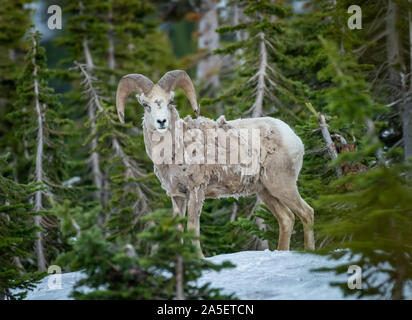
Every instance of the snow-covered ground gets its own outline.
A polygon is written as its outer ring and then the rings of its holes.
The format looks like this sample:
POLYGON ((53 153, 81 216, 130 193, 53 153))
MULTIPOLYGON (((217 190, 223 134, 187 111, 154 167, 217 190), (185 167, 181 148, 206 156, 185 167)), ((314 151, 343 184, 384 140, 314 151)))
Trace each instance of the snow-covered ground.
MULTIPOLYGON (((290 251, 266 251, 247 251, 230 254, 218 255, 207 259, 215 263, 226 261, 232 262, 237 267, 223 270, 218 272, 212 271, 205 272, 199 280, 199 284, 210 282, 212 287, 223 289, 223 293, 233 293, 241 299, 345 299, 339 288, 329 286, 330 281, 347 281, 347 275, 336 276, 332 273, 318 273, 310 272, 311 269, 336 265, 337 263, 320 256, 290 251)), ((74 284, 84 275, 80 272, 64 273, 61 279, 61 289, 53 289, 53 284, 56 285, 49 276, 44 278, 34 290, 28 293, 26 299, 39 300, 55 300, 70 299, 69 295, 74 284), (52 289, 48 289, 50 281, 52 289)))
MULTIPOLYGON (((208 259, 216 264, 228 260, 235 264, 237 268, 224 269, 219 272, 205 272, 199 281, 200 283, 211 282, 213 287, 222 288, 224 293, 235 293, 239 299, 250 299, 254 300, 273 299, 344 299, 340 289, 329 286, 329 282, 339 279, 332 273, 316 273, 309 270, 327 266, 333 266, 332 262, 321 256, 290 251, 266 251, 246 251, 230 254, 219 255, 208 259)), ((347 281, 345 274, 340 280, 347 281)))

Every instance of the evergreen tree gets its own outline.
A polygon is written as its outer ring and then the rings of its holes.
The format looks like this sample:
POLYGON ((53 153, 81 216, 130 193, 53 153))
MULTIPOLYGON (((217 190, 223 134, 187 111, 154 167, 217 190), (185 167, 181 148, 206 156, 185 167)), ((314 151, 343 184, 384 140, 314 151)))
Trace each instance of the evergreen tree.
POLYGON ((7 161, 9 154, 0 156, 0 300, 7 299, 21 299, 25 297, 26 291, 32 289, 35 285, 35 281, 39 279, 42 274, 33 271, 30 265, 24 260, 32 257, 32 246, 36 238, 36 232, 39 228, 34 226, 32 222, 34 214, 33 207, 29 201, 30 197, 36 192, 37 186, 34 184, 25 185, 16 183, 13 179, 12 168, 7 161))
POLYGON ((388 112, 381 117, 388 122, 388 127, 380 132, 380 139, 389 147, 403 147, 405 162, 412 154, 412 127, 411 123, 412 113, 412 106, 410 98, 410 91, 412 84, 411 71, 412 61, 411 38, 412 24, 412 3, 407 0, 396 1, 381 1, 378 7, 372 1, 368 2, 364 25, 365 31, 362 44, 356 49, 361 61, 374 65, 368 76, 373 84, 372 91, 374 97, 383 104, 388 106, 388 112))
POLYGON ((334 194, 322 198, 319 202, 319 206, 323 206, 325 211, 334 216, 334 220, 324 224, 321 229, 322 235, 338 239, 328 249, 346 248, 346 250, 328 252, 330 258, 339 260, 344 257, 344 262, 336 267, 321 270, 333 271, 337 274, 345 274, 348 270, 348 265, 359 265, 362 269, 362 290, 350 290, 346 283, 331 283, 342 288, 345 295, 354 295, 358 297, 371 296, 378 298, 404 299, 404 289, 412 283, 411 244, 411 207, 412 185, 407 173, 412 169, 410 165, 393 165, 389 167, 382 165, 362 175, 349 175, 343 180, 335 182, 334 194), (340 193, 339 190, 342 183, 351 184, 350 192, 340 193))
POLYGON ((17 79, 27 46, 27 42, 24 41, 24 36, 30 26, 30 18, 31 10, 26 6, 33 1, 23 0, 12 1, 2 0, 0 3, 0 149, 11 152, 11 161, 15 163, 14 175, 16 180, 25 176, 24 164, 17 160, 25 151, 17 140, 13 129, 14 125, 7 117, 8 113, 13 112, 13 105, 17 98, 16 89, 17 79))
POLYGON ((364 286, 360 291, 349 290, 347 283, 331 283, 340 287, 346 295, 351 294, 361 297, 370 295, 383 298, 402 299, 404 287, 410 283, 412 272, 410 261, 409 235, 411 211, 410 200, 412 193, 410 175, 411 165, 385 163, 385 159, 392 157, 392 152, 384 152, 377 136, 381 127, 386 127, 385 123, 374 122, 370 119, 385 112, 371 98, 368 92, 369 87, 365 81, 359 67, 353 59, 339 53, 337 47, 331 43, 322 40, 328 61, 327 65, 319 75, 320 79, 330 78, 333 85, 324 91, 323 97, 327 103, 326 110, 337 116, 332 122, 340 127, 341 132, 347 132, 358 137, 364 135, 357 145, 358 151, 343 153, 333 164, 345 169, 343 178, 330 183, 330 190, 315 203, 321 217, 317 227, 320 235, 329 240, 325 250, 318 252, 338 260, 345 256, 345 263, 336 267, 319 269, 323 271, 332 270, 339 274, 347 272, 348 265, 359 265, 362 269, 362 279, 364 286), (387 274, 385 280, 379 279, 377 273, 387 274), (359 170, 361 163, 366 170, 359 170), (345 250, 331 251, 338 248, 345 250))
MULTIPOLYGON (((290 8, 281 3, 263 0, 259 1, 240 1, 231 1, 232 5, 236 4, 243 12, 246 17, 246 22, 231 26, 222 27, 217 30, 220 34, 242 31, 246 33, 248 37, 230 43, 222 49, 214 50, 219 54, 234 55, 240 62, 238 70, 231 76, 236 76, 236 80, 231 82, 230 88, 217 100, 226 99, 226 103, 230 105, 236 105, 236 109, 232 107, 227 111, 234 115, 242 114, 257 117, 267 114, 273 114, 283 109, 286 114, 298 100, 299 94, 294 94, 300 90, 299 83, 285 77, 279 67, 288 63, 288 57, 284 54, 285 42, 284 38, 287 33, 286 19, 290 14, 290 8), (288 109, 284 108, 286 102, 289 102, 288 109)), ((215 101, 204 100, 205 104, 215 101)))
MULTIPOLYGON (((107 239, 100 228, 95 225, 88 230, 84 230, 74 243, 70 262, 70 266, 72 270, 82 269, 86 277, 77 282, 74 288, 72 295, 75 299, 112 299, 165 299, 168 297, 162 284, 163 277, 153 274, 141 267, 139 258, 136 254, 135 248, 129 243, 117 241, 112 242, 107 239), (81 289, 84 285, 88 287, 87 291, 81 289)), ((65 260, 58 260, 62 262, 65 260)))
POLYGON ((23 183, 34 181, 43 187, 36 191, 33 198, 35 215, 34 220, 35 227, 48 227, 46 239, 43 231, 37 231, 37 238, 35 246, 38 270, 46 271, 47 261, 51 260, 59 250, 56 246, 59 238, 56 221, 47 209, 50 208, 49 198, 56 197, 64 192, 64 187, 59 183, 66 178, 64 155, 61 151, 64 144, 63 137, 70 126, 71 121, 58 117, 62 107, 53 91, 48 85, 48 80, 52 72, 47 69, 44 49, 39 44, 40 35, 37 31, 28 34, 29 50, 26 55, 23 69, 18 79, 16 91, 18 98, 14 105, 14 111, 8 114, 8 118, 15 124, 15 132, 23 144, 20 150, 25 149, 26 153, 19 156, 27 164, 23 183), (50 246, 45 243, 49 242, 50 246))
POLYGON ((73 270, 82 269, 86 276, 77 283, 72 294, 75 299, 215 299, 234 298, 230 296, 222 295, 219 290, 210 288, 208 283, 199 287, 196 281, 204 270, 219 270, 225 267, 231 267, 229 263, 217 265, 198 259, 197 248, 191 244, 194 237, 192 232, 181 231, 180 227, 185 219, 172 216, 169 210, 160 209, 141 218, 151 226, 138 235, 140 241, 138 245, 132 244, 133 239, 118 236, 114 239, 108 239, 97 225, 82 229, 73 225, 73 218, 80 209, 59 205, 56 209, 66 222, 65 230, 77 230, 76 240, 73 241, 73 250, 68 254, 60 256, 56 263, 67 265, 73 270), (147 248, 153 248, 148 254, 147 248), (82 286, 87 286, 87 290, 82 286))
POLYGON ((192 230, 186 231, 180 231, 181 226, 185 224, 186 219, 176 216, 171 216, 169 210, 158 210, 148 215, 141 219, 154 222, 143 233, 139 234, 139 238, 153 245, 153 250, 150 255, 142 259, 142 264, 148 268, 172 276, 167 276, 164 286, 168 293, 169 298, 186 299, 226 299, 234 297, 222 295, 218 289, 213 289, 208 286, 211 284, 206 284, 199 287, 196 281, 204 271, 211 270, 219 271, 223 268, 234 266, 227 262, 220 265, 216 265, 205 260, 199 259, 197 249, 191 242, 195 237, 192 230))

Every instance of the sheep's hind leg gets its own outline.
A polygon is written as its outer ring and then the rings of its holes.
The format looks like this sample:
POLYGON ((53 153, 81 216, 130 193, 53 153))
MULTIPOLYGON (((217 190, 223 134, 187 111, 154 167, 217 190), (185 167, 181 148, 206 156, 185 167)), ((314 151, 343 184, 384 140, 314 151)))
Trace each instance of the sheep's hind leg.
POLYGON ((265 188, 259 194, 260 197, 269 209, 276 217, 279 225, 279 237, 277 250, 290 250, 290 240, 293 229, 295 219, 293 213, 286 207, 276 198, 271 195, 265 188))
POLYGON ((202 209, 204 197, 202 191, 198 190, 196 192, 192 192, 189 194, 188 207, 188 219, 187 226, 188 230, 194 230, 196 239, 192 243, 198 248, 199 256, 200 258, 204 258, 201 247, 200 242, 200 216, 202 209))
POLYGON ((311 250, 315 250, 315 243, 313 227, 314 221, 314 211, 312 207, 307 204, 305 200, 302 199, 297 189, 297 186, 293 186, 280 196, 279 197, 280 201, 296 214, 302 222, 304 229, 304 241, 305 249, 311 250))

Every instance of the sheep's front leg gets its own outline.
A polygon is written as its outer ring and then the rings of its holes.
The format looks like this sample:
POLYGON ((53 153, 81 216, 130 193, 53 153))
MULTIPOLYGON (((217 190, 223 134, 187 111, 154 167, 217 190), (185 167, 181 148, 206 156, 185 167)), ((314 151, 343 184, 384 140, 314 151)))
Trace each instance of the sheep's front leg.
MULTIPOLYGON (((186 211, 186 198, 183 197, 173 196, 172 199, 173 210, 173 214, 174 216, 178 215, 181 217, 185 217, 186 211)), ((182 224, 179 224, 178 227, 180 231, 183 231, 183 227, 182 224)))
POLYGON ((202 209, 204 197, 204 192, 201 190, 197 190, 190 192, 188 202, 188 222, 187 226, 188 230, 194 230, 196 238, 192 243, 198 248, 199 252, 199 257, 204 258, 201 248, 200 243, 200 216, 202 209))

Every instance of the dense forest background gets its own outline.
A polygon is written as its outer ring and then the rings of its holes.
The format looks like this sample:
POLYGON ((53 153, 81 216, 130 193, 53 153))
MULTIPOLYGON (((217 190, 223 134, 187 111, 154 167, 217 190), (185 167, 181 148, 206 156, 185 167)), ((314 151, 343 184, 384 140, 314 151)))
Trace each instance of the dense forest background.
MULTIPOLYGON (((198 287, 193 282, 204 270, 228 267, 197 259, 196 248, 190 244, 194 236, 190 230, 178 231, 182 220, 172 215, 171 203, 153 173, 153 165, 145 152, 141 123, 143 109, 131 98, 126 109, 127 124, 119 123, 115 110, 115 93, 119 77, 129 73, 141 73, 156 81, 168 70, 186 69, 196 86, 202 115, 216 119, 223 114, 228 118, 271 116, 287 122, 303 140, 306 151, 303 168, 298 182, 301 195, 315 210, 316 254, 325 254, 336 260, 349 255, 351 262, 362 267, 364 287, 362 291, 350 291, 344 283, 337 283, 347 294, 379 296, 383 298, 403 299, 405 287, 412 281, 412 187, 410 159, 412 155, 412 4, 409 0, 348 1, 332 0, 283 1, 279 0, 152 0, 58 0, 54 1, 0 0, 0 299, 21 299, 36 281, 44 276, 49 266, 58 265, 64 272, 83 270, 88 276, 76 285, 92 288, 88 294, 75 290, 72 296, 77 299, 196 299, 231 298, 208 286, 198 287), (48 29, 49 5, 62 7, 62 29, 48 29), (387 274, 387 279, 378 286, 373 282, 376 270, 387 274), (347 10, 354 3, 361 8, 361 17, 347 10), (348 19, 358 28, 349 28, 348 19)), ((205 201, 201 218, 201 244, 206 256, 245 250, 275 250, 279 228, 274 216, 256 197, 205 201)), ((296 220, 291 246, 292 250, 303 250, 303 226, 296 220)), ((191 107, 182 92, 177 92, 176 103, 181 116, 191 114, 191 107)), ((347 273, 346 264, 334 269, 338 273, 347 273)))

